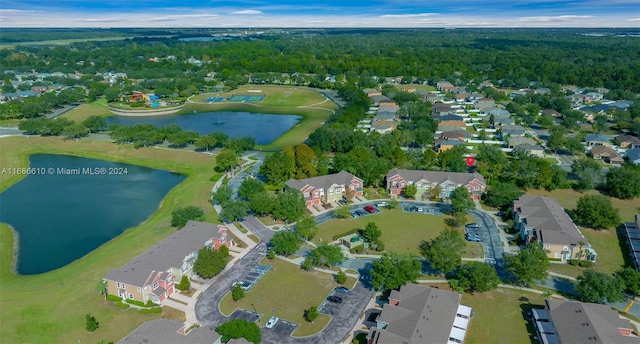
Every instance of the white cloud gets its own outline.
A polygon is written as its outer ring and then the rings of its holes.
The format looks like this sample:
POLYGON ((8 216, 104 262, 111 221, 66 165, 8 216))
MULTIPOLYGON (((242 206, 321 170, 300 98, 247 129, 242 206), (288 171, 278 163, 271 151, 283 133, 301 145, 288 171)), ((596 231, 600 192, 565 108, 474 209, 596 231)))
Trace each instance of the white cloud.
POLYGON ((561 21, 565 21, 581 19, 586 19, 593 18, 593 16, 585 15, 562 15, 558 16, 542 16, 520 17, 515 21, 536 22, 542 22, 561 21))
POLYGON ((142 19, 145 21, 177 21, 182 20, 201 19, 210 20, 219 18, 219 15, 215 14, 185 14, 181 15, 167 15, 148 18, 142 19))
POLYGON ((13 14, 32 13, 42 12, 44 11, 28 10, 10 9, 0 9, 0 14, 8 15, 13 14))
POLYGON ((628 21, 640 21, 640 17, 638 18, 632 18, 626 20, 628 21))
POLYGON ((438 15, 438 13, 420 13, 416 14, 393 14, 381 15, 378 17, 383 18, 417 18, 438 15))
POLYGON ((236 11, 229 13, 232 15, 256 15, 263 14, 263 12, 258 10, 239 10, 241 11, 236 11))

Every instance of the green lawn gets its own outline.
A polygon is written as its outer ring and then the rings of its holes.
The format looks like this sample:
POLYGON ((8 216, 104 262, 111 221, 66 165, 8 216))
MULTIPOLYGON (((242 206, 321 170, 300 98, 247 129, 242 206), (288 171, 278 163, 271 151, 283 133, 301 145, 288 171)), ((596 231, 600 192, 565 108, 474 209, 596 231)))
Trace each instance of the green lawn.
POLYGON ((581 275, 586 268, 571 265, 567 264, 562 264, 552 263, 549 268, 548 271, 554 272, 560 274, 575 277, 581 275))
MULTIPOLYGON (((355 228, 364 229, 367 223, 374 222, 382 232, 381 239, 385 245, 386 252, 408 253, 419 255, 419 245, 421 241, 433 239, 443 230, 448 226, 443 222, 447 217, 441 216, 411 213, 403 212, 402 209, 380 209, 381 213, 357 218, 337 219, 327 222, 319 226, 318 235, 314 238, 314 242, 328 242, 333 241, 333 236, 341 234, 355 228)), ((478 250, 476 244, 470 246, 468 242, 467 250, 470 257, 476 257, 471 255, 478 250)), ((472 222, 470 217, 467 222, 472 222)))
POLYGON ((74 109, 69 111, 62 116, 63 117, 76 122, 79 123, 86 119, 88 117, 93 115, 104 116, 111 116, 113 115, 106 106, 106 99, 100 99, 95 102, 82 104, 74 109))
POLYGON ((463 294, 461 303, 473 309, 473 314, 465 340, 465 344, 479 344, 492 343, 496 344, 533 343, 534 329, 526 319, 527 312, 534 307, 544 308, 544 300, 540 295, 511 289, 500 288, 493 291, 472 295, 467 293, 463 294))
MULTIPOLYGON (((626 244, 623 239, 618 236, 615 228, 611 228, 607 230, 596 230, 585 228, 580 228, 584 235, 598 254, 595 269, 599 271, 610 273, 614 272, 624 265, 624 257, 623 248, 626 244)), ((598 194, 597 190, 584 193, 579 193, 573 190, 555 190, 550 192, 543 190, 530 190, 526 193, 558 198, 560 205, 567 209, 575 209, 578 199, 584 195, 589 194, 598 194)), ((634 220, 634 216, 637 212, 636 208, 640 202, 640 198, 636 198, 631 200, 623 200, 615 198, 611 198, 613 206, 619 211, 621 221, 626 222, 630 222, 634 220)))
POLYGON ((272 265, 272 269, 268 272, 264 276, 249 292, 245 293, 245 298, 237 302, 233 301, 230 292, 223 298, 220 304, 220 310, 225 314, 230 314, 238 307, 250 310, 255 306, 257 311, 263 315, 260 321, 260 326, 264 325, 271 316, 277 316, 282 319, 301 324, 293 334, 298 337, 306 336, 316 333, 325 327, 331 318, 326 315, 322 315, 312 324, 305 321, 303 317, 304 310, 312 306, 319 306, 332 289, 338 285, 333 279, 332 275, 315 271, 306 272, 296 265, 279 259, 275 259, 271 261, 265 259, 262 263, 272 265))
MULTIPOLYGON (((209 156, 199 153, 152 148, 134 149, 132 145, 117 145, 107 141, 91 141, 86 139, 66 141, 60 138, 20 137, 0 138, 0 165, 10 167, 26 167, 28 155, 39 153, 68 154, 130 163, 169 170, 189 175, 186 179, 167 194, 157 212, 139 226, 132 228, 80 259, 62 268, 39 275, 17 276, 12 272, 14 235, 7 225, 0 226, 0 307, 2 311, 0 317, 0 337, 4 343, 94 343, 102 339, 116 342, 145 321, 155 318, 157 314, 141 315, 133 310, 121 310, 109 302, 105 303, 97 288, 97 284, 111 268, 120 266, 166 237, 175 230, 169 226, 171 211, 178 207, 189 205, 199 206, 204 210, 208 221, 215 222, 218 217, 207 200, 213 183, 208 180, 213 173, 214 160, 209 156), (93 334, 84 329, 84 316, 88 313, 93 314, 100 323, 100 328, 93 334)), ((14 176, 0 175, 0 192, 19 180, 14 176)))

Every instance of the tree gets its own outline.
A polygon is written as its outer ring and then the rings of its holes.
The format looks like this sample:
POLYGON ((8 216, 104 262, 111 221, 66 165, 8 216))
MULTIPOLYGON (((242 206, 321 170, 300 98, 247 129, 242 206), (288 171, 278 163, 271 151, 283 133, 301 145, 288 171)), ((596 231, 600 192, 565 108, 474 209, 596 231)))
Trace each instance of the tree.
POLYGON ((553 126, 550 130, 550 134, 548 142, 548 146, 551 150, 556 151, 564 147, 565 140, 565 136, 567 132, 566 128, 559 126, 553 126))
POLYGON ((226 184, 222 184, 213 194, 212 192, 212 200, 214 203, 221 204, 226 202, 231 199, 233 192, 233 191, 232 187, 226 184))
POLYGON ((316 306, 312 306, 311 307, 305 310, 304 312, 304 316, 305 320, 311 323, 312 323, 319 317, 319 313, 316 306))
POLYGON ((574 212, 575 216, 575 222, 581 225, 599 229, 604 229, 612 227, 616 225, 621 221, 617 210, 613 206, 610 198, 600 195, 586 195, 579 198, 574 212))
POLYGON ((278 255, 290 255, 296 252, 300 248, 302 241, 297 233, 290 231, 285 230, 275 233, 270 242, 270 246, 274 253, 278 255))
POLYGON ((306 204, 301 192, 295 189, 288 189, 276 195, 276 206, 274 207, 273 214, 274 218, 283 220, 288 223, 297 221, 306 211, 306 204))
POLYGON ((414 198, 417 193, 417 186, 414 184, 409 184, 404 187, 402 191, 403 191, 404 195, 409 198, 414 198))
POLYGON ((221 272, 225 268, 227 261, 226 256, 218 251, 211 247, 202 247, 198 252, 198 256, 195 262, 193 267, 193 271, 203 278, 211 278, 215 276, 221 272))
POLYGON ((346 258, 339 246, 335 246, 326 244, 319 244, 316 248, 311 251, 305 260, 305 262, 308 261, 307 266, 311 266, 332 267, 337 265, 343 262, 346 258))
POLYGON ((181 282, 176 285, 176 289, 183 291, 186 291, 190 290, 190 282, 189 277, 185 274, 183 274, 180 281, 181 282))
POLYGON ((618 279, 605 273, 592 270, 585 270, 581 275, 577 277, 577 281, 575 284, 575 289, 582 297, 584 301, 598 303, 613 302, 622 301, 624 298, 622 293, 623 287, 623 283, 618 279))
POLYGON ((640 195, 640 169, 626 165, 621 168, 611 168, 606 175, 606 189, 611 196, 623 199, 631 199, 640 195))
POLYGON ((261 193, 265 191, 264 183, 257 179, 253 178, 249 178, 244 180, 241 184, 238 189, 238 196, 243 199, 248 200, 253 194, 261 193))
POLYGON ((340 206, 334 210, 334 214, 336 218, 340 218, 342 219, 349 218, 350 216, 350 210, 348 205, 342 205, 340 206))
POLYGON ((290 176, 290 172, 288 169, 287 159, 282 152, 276 152, 266 157, 263 163, 260 167, 260 174, 266 177, 267 183, 271 185, 278 186, 282 185, 288 180, 290 176))
POLYGON ((589 158, 583 157, 574 160, 571 167, 572 168, 571 172, 578 178, 578 182, 574 188, 579 191, 583 191, 590 190, 594 188, 604 181, 604 176, 602 173, 601 167, 597 161, 589 158))
POLYGON ((238 158, 235 152, 231 150, 227 149, 223 149, 216 157, 216 170, 221 172, 226 171, 224 172, 230 171, 238 165, 238 158))
POLYGON ((342 284, 346 283, 347 277, 346 273, 341 269, 340 269, 336 275, 335 278, 335 280, 337 283, 342 285, 342 284))
POLYGON ((224 221, 229 222, 236 221, 244 219, 247 215, 249 211, 249 206, 248 202, 240 200, 231 200, 225 202, 221 204, 222 210, 220 216, 224 221))
POLYGON ((317 225, 315 217, 308 215, 304 215, 301 219, 297 221, 297 225, 295 230, 300 236, 306 240, 311 240, 317 233, 317 225))
POLYGON ((105 280, 100 280, 102 281, 98 282, 98 289, 100 293, 100 294, 104 295, 105 301, 107 301, 108 291, 107 284, 105 280))
POLYGON ((519 198, 524 192, 518 188, 515 184, 511 183, 498 183, 494 185, 491 185, 487 191, 485 196, 485 200, 486 204, 492 207, 499 208, 503 209, 509 207, 515 199, 519 198))
POLYGON ((382 232, 377 226, 375 222, 369 222, 365 227, 365 228, 362 232, 362 236, 370 242, 375 243, 377 243, 379 239, 382 234, 382 232))
POLYGON ((234 319, 220 325, 215 329, 222 337, 222 342, 227 342, 231 339, 235 339, 244 338, 248 341, 255 344, 259 344, 261 341, 261 334, 260 329, 255 322, 251 322, 241 319, 234 319))
POLYGON ((93 332, 99 328, 99 323, 94 316, 90 315, 91 314, 86 314, 85 317, 85 329, 89 332, 93 332))
POLYGON ((464 239, 458 231, 454 230, 444 230, 436 237, 430 241, 423 241, 420 245, 420 252, 430 263, 433 268, 444 274, 450 273, 451 272, 461 265, 461 260, 462 254, 466 246, 464 239))
POLYGON ((202 209, 196 206, 188 206, 186 207, 178 208, 172 212, 171 226, 180 228, 184 227, 189 220, 193 220, 200 221, 204 219, 204 213, 202 209))
POLYGON ((265 191, 263 192, 254 194, 250 196, 249 201, 249 208, 256 216, 261 216, 272 213, 275 206, 275 199, 265 191))
POLYGON ((87 117, 82 123, 82 125, 86 127, 91 133, 96 133, 103 130, 106 130, 107 126, 106 122, 105 117, 101 116, 94 115, 87 117))
POLYGON ((238 301, 244 298, 245 296, 245 294, 244 289, 243 289, 241 284, 235 284, 232 290, 232 297, 234 301, 238 301))
POLYGON ((384 254, 380 259, 373 262, 373 266, 371 270, 371 279, 373 287, 378 290, 387 290, 396 289, 404 285, 409 282, 415 283, 417 278, 422 275, 422 263, 416 256, 393 253, 391 254, 384 254))
POLYGON ((468 189, 463 186, 455 188, 450 198, 451 202, 452 210, 455 213, 465 213, 466 210, 473 209, 475 205, 472 198, 470 197, 468 189))
POLYGON ((480 293, 496 289, 500 281, 496 271, 492 266, 484 262, 471 261, 467 264, 461 265, 459 269, 457 270, 455 279, 456 279, 459 287, 471 293, 476 292, 480 293))
POLYGON ((625 291, 633 296, 640 294, 640 272, 632 267, 627 266, 615 272, 615 276, 620 280, 624 287, 625 291))
POLYGON ((550 265, 546 250, 543 249, 542 243, 531 243, 524 247, 516 255, 507 255, 505 258, 505 263, 508 271, 510 271, 515 277, 517 281, 527 286, 537 281, 545 279, 547 276, 547 270, 550 265))

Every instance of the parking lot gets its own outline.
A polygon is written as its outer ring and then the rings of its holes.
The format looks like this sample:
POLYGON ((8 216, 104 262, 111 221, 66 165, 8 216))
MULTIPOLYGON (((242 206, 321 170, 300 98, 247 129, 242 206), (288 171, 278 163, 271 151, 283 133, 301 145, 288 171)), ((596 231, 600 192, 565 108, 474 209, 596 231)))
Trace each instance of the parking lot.
POLYGON ((280 319, 271 329, 263 328, 263 333, 270 331, 273 335, 283 337, 290 337, 299 325, 298 323, 290 322, 285 319, 280 319))
POLYGON ((423 214, 434 215, 440 216, 451 206, 444 204, 425 203, 413 202, 401 202, 400 205, 404 212, 423 214))
POLYGON ((376 205, 372 204, 367 204, 369 205, 354 206, 350 208, 352 217, 356 218, 369 215, 373 215, 381 212, 376 205))

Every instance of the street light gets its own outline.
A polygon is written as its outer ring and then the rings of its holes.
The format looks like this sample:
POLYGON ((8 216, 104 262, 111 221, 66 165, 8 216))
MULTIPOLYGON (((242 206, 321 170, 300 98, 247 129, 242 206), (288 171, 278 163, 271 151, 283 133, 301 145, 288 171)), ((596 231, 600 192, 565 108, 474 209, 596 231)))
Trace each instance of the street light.
POLYGON ((250 305, 253 307, 255 316, 258 317, 258 313, 253 303, 250 305))

